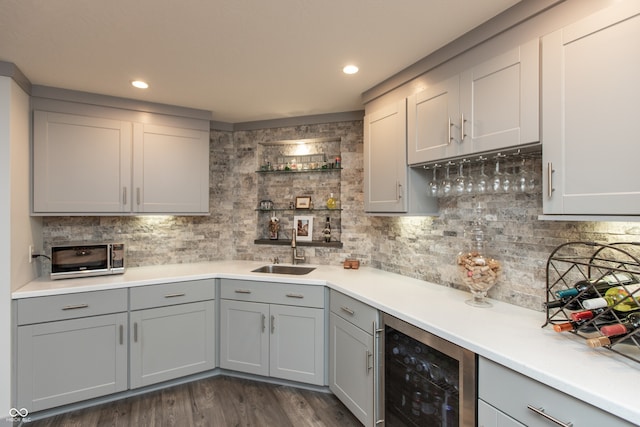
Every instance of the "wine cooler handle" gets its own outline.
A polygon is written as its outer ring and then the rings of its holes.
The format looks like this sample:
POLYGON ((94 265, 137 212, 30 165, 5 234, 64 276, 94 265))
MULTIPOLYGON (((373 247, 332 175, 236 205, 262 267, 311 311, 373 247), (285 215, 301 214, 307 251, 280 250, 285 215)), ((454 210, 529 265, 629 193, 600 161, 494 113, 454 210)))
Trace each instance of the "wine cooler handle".
POLYGON ((374 355, 373 357, 375 369, 374 374, 374 413, 375 425, 382 425, 385 423, 384 419, 380 419, 380 407, 385 404, 379 400, 382 395, 382 385, 380 379, 381 371, 379 358, 380 356, 380 342, 379 344, 380 334, 384 332, 384 328, 378 328, 376 320, 372 324, 374 343, 374 355))
POLYGON ((527 408, 535 413, 556 424, 563 427, 570 427, 574 426, 572 422, 568 422, 566 423, 561 421, 546 413, 545 414, 544 408, 536 408, 531 405, 527 405, 527 408))

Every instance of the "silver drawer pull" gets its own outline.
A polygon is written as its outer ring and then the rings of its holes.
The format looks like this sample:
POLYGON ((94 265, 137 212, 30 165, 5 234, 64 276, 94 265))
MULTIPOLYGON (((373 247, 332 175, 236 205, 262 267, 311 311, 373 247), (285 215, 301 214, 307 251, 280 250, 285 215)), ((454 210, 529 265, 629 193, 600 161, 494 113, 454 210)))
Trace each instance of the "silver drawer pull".
POLYGON ((251 294, 251 291, 249 290, 238 289, 234 291, 236 292, 234 293, 243 294, 251 294))
POLYGON ((119 341, 120 345, 123 345, 124 341, 124 327, 123 325, 119 325, 119 341))
POLYGON ((339 307, 345 312, 352 316, 355 315, 355 312, 351 309, 347 307, 343 306, 339 307))
POLYGON ((62 310, 72 310, 77 309, 88 308, 89 306, 88 304, 84 303, 85 304, 70 305, 63 307, 62 310))
POLYGON ((185 296, 185 293, 175 293, 173 294, 168 294, 163 297, 165 298, 172 298, 185 296))
POLYGON ((550 421, 560 426, 565 427, 572 427, 574 423, 570 422, 565 423, 544 412, 544 408, 536 408, 531 405, 527 405, 527 408, 532 411, 550 421))
POLYGON ((287 296, 285 297, 294 298, 303 299, 304 297, 304 295, 300 294, 296 294, 290 293, 285 295, 287 296))

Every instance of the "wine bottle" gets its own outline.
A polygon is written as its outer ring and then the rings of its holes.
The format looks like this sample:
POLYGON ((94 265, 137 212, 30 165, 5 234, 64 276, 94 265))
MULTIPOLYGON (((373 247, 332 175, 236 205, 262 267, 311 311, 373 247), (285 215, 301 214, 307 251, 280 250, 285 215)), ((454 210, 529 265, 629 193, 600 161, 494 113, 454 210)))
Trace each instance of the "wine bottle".
POLYGON ((582 310, 583 308, 580 303, 579 299, 575 299, 574 298, 572 302, 572 297, 565 297, 560 299, 551 301, 544 303, 545 307, 549 309, 552 308, 565 308, 569 310, 582 310))
POLYGON ((570 316, 573 321, 580 321, 593 319, 596 316, 604 312, 606 310, 603 308, 598 308, 591 310, 587 310, 571 313, 570 316))
POLYGON ((614 309, 620 312, 627 312, 637 309, 640 305, 637 299, 638 294, 630 295, 640 289, 640 284, 632 284, 625 286, 620 286, 609 288, 605 293, 603 297, 588 299, 582 301, 582 306, 586 309, 593 309, 607 307, 614 307, 614 309))
POLYGON ((637 282, 634 277, 627 273, 621 272, 616 272, 604 276, 597 281, 589 280, 578 281, 572 288, 556 291, 555 293, 558 298, 570 297, 575 296, 582 292, 585 298, 592 296, 599 296, 613 286, 625 285, 637 282))
POLYGON ((627 335, 640 327, 640 313, 632 313, 627 316, 622 323, 618 323, 609 325, 602 326, 600 329, 601 337, 592 338, 587 340, 587 345, 593 348, 611 344, 611 337, 615 337, 627 335))

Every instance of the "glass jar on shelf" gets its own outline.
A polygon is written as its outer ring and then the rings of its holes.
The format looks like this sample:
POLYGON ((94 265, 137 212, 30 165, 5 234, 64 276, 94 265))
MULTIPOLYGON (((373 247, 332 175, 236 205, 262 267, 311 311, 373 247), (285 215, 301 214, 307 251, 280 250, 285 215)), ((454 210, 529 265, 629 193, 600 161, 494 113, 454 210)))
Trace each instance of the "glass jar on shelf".
POLYGON ((470 226, 465 232, 465 236, 470 239, 469 250, 458 253, 457 261, 459 276, 463 284, 469 287, 472 294, 472 298, 466 301, 467 304, 477 307, 490 307, 493 305, 485 299, 488 291, 495 285, 498 280, 501 269, 500 262, 486 255, 486 227, 482 216, 483 212, 482 207, 478 204, 475 209, 475 217, 470 226))

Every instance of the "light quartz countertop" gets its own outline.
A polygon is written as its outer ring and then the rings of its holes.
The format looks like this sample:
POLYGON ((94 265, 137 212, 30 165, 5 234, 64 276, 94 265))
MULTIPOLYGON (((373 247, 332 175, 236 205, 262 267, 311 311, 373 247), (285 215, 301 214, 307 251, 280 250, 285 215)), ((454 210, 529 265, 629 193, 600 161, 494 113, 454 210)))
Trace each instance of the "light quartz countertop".
POLYGON ((640 383, 640 364, 605 349, 590 349, 581 338, 568 333, 561 334, 554 332, 550 326, 540 328, 546 319, 544 313, 493 300, 491 308, 478 308, 467 305, 464 301, 470 298, 470 293, 367 267, 354 270, 344 269, 340 266, 317 266, 316 270, 306 275, 291 275, 251 273, 266 262, 240 261, 221 261, 206 263, 167 265, 130 268, 122 275, 60 280, 36 279, 12 293, 12 298, 16 299, 158 284, 171 282, 213 278, 241 279, 326 286, 350 296, 505 366, 640 426, 640 399, 637 388, 640 383))

